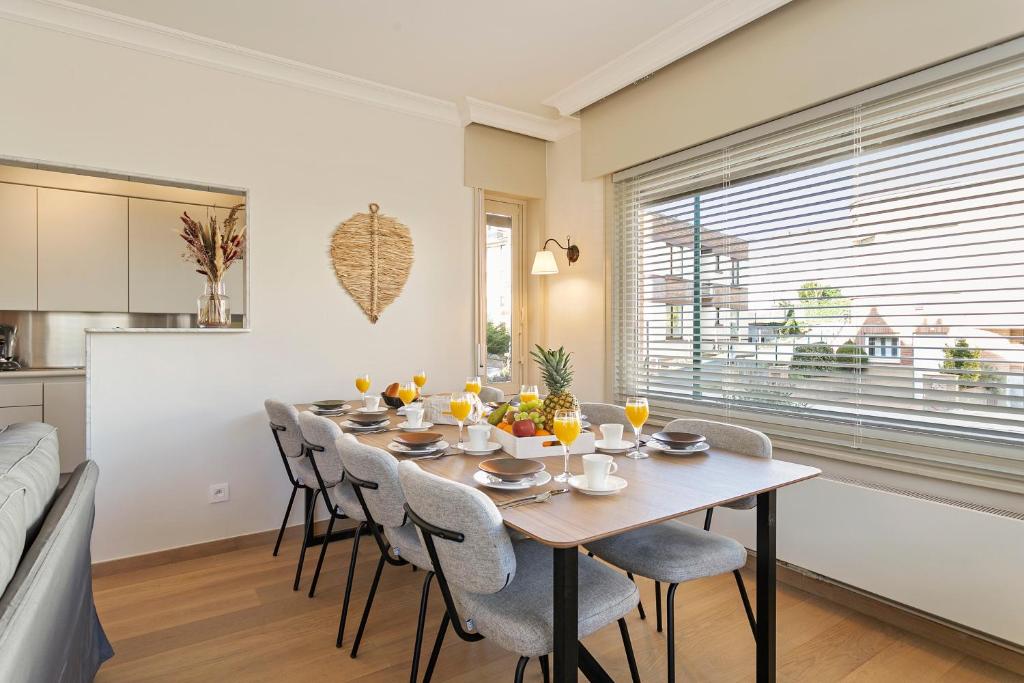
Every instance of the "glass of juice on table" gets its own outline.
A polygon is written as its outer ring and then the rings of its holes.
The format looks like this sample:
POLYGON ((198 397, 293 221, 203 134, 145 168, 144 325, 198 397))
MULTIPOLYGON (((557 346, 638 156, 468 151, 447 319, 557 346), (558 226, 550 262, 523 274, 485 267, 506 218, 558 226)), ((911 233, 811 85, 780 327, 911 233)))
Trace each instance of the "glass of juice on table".
POLYGON ((482 387, 481 379, 478 375, 474 377, 467 377, 463 391, 479 395, 482 387))
POLYGON ((649 416, 649 407, 647 399, 642 397, 628 397, 625 408, 626 416, 632 426, 633 426, 636 439, 636 447, 634 451, 627 454, 628 457, 635 459, 648 458, 647 454, 640 451, 640 433, 649 416))
POLYGON ((539 400, 539 393, 536 385, 522 385, 519 396, 521 404, 524 404, 533 401, 539 400))
POLYGON ((364 373, 363 375, 357 376, 355 380, 355 385, 362 398, 366 396, 365 395, 368 391, 371 385, 370 375, 364 373))
POLYGON ((582 429, 581 411, 560 409, 555 412, 553 430, 555 435, 563 446, 564 466, 562 473, 555 476, 554 480, 561 482, 568 482, 572 475, 569 471, 569 449, 578 437, 582 429))
POLYGON ((472 401, 471 394, 467 393, 452 393, 450 399, 450 411, 453 417, 457 421, 459 428, 459 445, 461 446, 463 442, 463 426, 472 409, 472 401))
POLYGON ((427 375, 425 370, 420 370, 413 376, 413 380, 418 388, 422 388, 425 384, 427 380, 427 375))
POLYGON ((403 405, 408 405, 414 401, 417 395, 417 387, 412 381, 401 386, 398 391, 398 398, 402 401, 403 405))

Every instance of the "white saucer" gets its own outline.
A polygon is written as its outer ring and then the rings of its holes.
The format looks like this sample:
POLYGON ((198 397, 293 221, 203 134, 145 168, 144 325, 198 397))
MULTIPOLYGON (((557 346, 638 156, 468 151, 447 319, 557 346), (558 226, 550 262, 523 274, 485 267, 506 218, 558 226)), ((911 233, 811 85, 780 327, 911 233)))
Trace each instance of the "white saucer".
POLYGON ((427 422, 421 422, 421 425, 418 427, 410 427, 407 422, 404 421, 396 426, 404 431, 415 432, 424 431, 433 427, 433 423, 427 422))
POLYGON ((486 448, 479 450, 470 449, 468 441, 461 444, 457 444, 456 448, 461 450, 470 455, 485 455, 493 453, 502 448, 501 444, 496 442, 488 442, 486 448))
POLYGON ((708 450, 711 446, 706 441, 685 449, 671 449, 652 438, 648 442, 646 446, 652 450, 669 455, 686 455, 698 453, 708 450))
POLYGON ((474 481, 483 486, 494 489, 505 490, 521 490, 544 485, 550 482, 552 477, 548 472, 542 471, 533 476, 517 482, 506 482, 496 478, 478 469, 473 477, 474 481))
POLYGON ((570 478, 568 483, 573 488, 582 493, 590 495, 609 495, 614 494, 627 487, 628 483, 625 479, 613 475, 609 475, 608 480, 609 488, 605 489, 591 489, 587 487, 587 483, 585 475, 575 475, 570 478))
POLYGON ((372 431, 382 429, 390 424, 390 420, 386 419, 379 423, 372 425, 365 425, 348 420, 345 421, 341 426, 353 431, 372 431))
POLYGON ((634 443, 627 440, 621 440, 617 443, 609 444, 606 440, 600 439, 594 442, 595 447, 598 451, 609 454, 615 454, 624 453, 634 448, 634 443))
POLYGON ((435 453, 439 451, 446 450, 451 445, 446 441, 442 440, 432 444, 426 448, 411 448, 396 441, 390 442, 387 446, 388 450, 397 453, 409 455, 413 454, 418 455, 427 455, 435 453))

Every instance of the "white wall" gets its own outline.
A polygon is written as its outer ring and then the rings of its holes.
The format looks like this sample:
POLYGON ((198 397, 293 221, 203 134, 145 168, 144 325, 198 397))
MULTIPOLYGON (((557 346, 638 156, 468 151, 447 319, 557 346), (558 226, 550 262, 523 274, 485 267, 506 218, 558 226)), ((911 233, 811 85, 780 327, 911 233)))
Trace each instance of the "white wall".
POLYGON ((369 371, 379 388, 424 366, 430 374, 428 389, 454 386, 471 370, 472 196, 462 183, 462 129, 450 125, 0 19, 0 155, 249 189, 252 333, 244 334, 93 334, 90 347, 91 454, 101 468, 93 558, 99 561, 277 527, 289 492, 262 410, 263 399, 272 396, 291 401, 352 395, 354 374, 369 371), (327 260, 328 239, 335 226, 373 200, 412 228, 416 258, 405 292, 372 327, 337 283, 327 260), (227 481, 231 486, 231 502, 214 505, 206 503, 208 484, 227 481))
POLYGON ((547 144, 547 176, 546 223, 547 237, 553 237, 564 245, 566 236, 571 236, 580 249, 581 255, 576 265, 568 266, 563 251, 550 247, 555 252, 560 271, 557 275, 543 277, 546 290, 545 333, 547 346, 556 348, 560 345, 573 352, 576 371, 573 392, 583 401, 601 401, 605 399, 605 254, 604 179, 582 180, 580 167, 581 137, 579 133, 547 144))

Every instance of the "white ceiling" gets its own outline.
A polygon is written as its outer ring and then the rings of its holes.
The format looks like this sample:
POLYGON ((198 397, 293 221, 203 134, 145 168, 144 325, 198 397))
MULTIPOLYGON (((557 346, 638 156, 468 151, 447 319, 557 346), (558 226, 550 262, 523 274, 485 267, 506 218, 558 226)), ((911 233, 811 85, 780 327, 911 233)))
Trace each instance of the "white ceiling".
POLYGON ((78 0, 82 4, 238 46, 452 102, 469 97, 537 115, 556 118, 559 112, 543 102, 677 24, 683 20, 700 20, 712 13, 739 15, 744 11, 735 7, 752 0, 524 0, 500 2, 489 0, 177 0, 78 0))

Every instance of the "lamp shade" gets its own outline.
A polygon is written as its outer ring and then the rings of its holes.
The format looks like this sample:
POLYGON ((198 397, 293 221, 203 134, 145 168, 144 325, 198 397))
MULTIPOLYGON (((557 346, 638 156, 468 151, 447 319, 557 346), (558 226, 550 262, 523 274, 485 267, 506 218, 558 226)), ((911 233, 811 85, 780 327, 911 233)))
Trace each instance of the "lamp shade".
POLYGON ((536 275, 545 275, 556 274, 559 272, 558 267, 552 252, 545 250, 541 250, 536 253, 535 259, 532 267, 531 274, 536 275))

